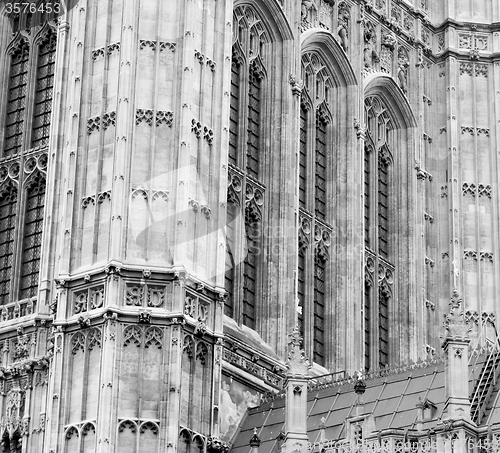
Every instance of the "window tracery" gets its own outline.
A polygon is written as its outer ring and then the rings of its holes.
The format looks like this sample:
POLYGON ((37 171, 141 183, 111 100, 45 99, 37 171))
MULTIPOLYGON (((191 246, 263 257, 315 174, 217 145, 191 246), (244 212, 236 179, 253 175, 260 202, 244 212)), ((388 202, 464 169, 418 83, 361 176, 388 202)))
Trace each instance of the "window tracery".
POLYGON ((227 293, 225 304, 225 314, 252 328, 256 328, 257 300, 260 281, 262 251, 261 250, 262 208, 265 190, 261 175, 263 130, 261 114, 263 107, 264 94, 269 84, 266 67, 265 45, 269 42, 269 37, 259 16, 252 7, 247 5, 234 8, 233 15, 233 36, 230 97, 229 147, 228 158, 230 164, 227 211, 225 285, 227 293))
POLYGON ((14 33, 6 54, 9 68, 6 75, 5 110, 1 116, 4 125, 2 146, 1 150, 4 161, 0 183, 0 249, 2 264, 0 274, 0 304, 4 305, 21 298, 28 298, 37 296, 41 249, 47 163, 47 150, 50 128, 55 67, 56 37, 55 29, 50 17, 38 12, 32 15, 22 13, 11 18, 14 33))
POLYGON ((389 314, 391 310, 395 268, 391 240, 392 219, 390 203, 393 198, 392 180, 393 166, 393 156, 391 151, 393 123, 389 114, 382 101, 376 95, 365 99, 365 109, 367 129, 364 162, 364 200, 365 244, 366 250, 364 304, 365 340, 365 366, 367 370, 377 367, 382 368, 389 364, 389 314))
POLYGON ((302 55, 302 77, 304 84, 301 97, 299 149, 299 196, 300 218, 298 264, 298 297, 297 318, 307 353, 318 364, 325 365, 327 352, 325 342, 325 314, 327 310, 327 280, 331 226, 329 222, 328 191, 329 172, 332 163, 330 151, 334 140, 333 134, 331 106, 333 102, 334 79, 319 53, 312 51, 302 55), (308 234, 314 232, 314 247, 309 247, 308 234))

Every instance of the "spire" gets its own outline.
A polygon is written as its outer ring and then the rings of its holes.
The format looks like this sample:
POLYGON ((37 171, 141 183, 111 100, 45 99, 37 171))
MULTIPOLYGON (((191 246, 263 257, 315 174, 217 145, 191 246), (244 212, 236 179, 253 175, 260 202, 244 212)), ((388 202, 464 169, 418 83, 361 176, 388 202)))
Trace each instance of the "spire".
POLYGON ((310 364, 304 352, 301 348, 302 340, 298 326, 296 326, 290 336, 288 357, 287 364, 288 369, 286 378, 285 389, 286 394, 285 417, 285 440, 281 448, 282 453, 291 453, 297 450, 302 451, 306 451, 308 442, 307 429, 307 373, 310 368, 310 364))
POLYGON ((261 439, 259 437, 257 432, 257 428, 254 428, 253 435, 251 439, 250 440, 249 444, 251 448, 251 453, 259 453, 259 448, 261 443, 261 439))
POLYGON ((310 363, 306 357, 303 349, 301 349, 302 339, 298 325, 296 325, 291 334, 289 343, 290 349, 288 356, 287 365, 288 371, 287 376, 301 377, 305 377, 308 371, 311 367, 310 363))
POLYGON ((471 331, 465 318, 463 309, 461 308, 462 300, 459 296, 458 290, 454 287, 450 303, 450 309, 449 314, 445 315, 445 321, 444 326, 447 332, 446 333, 445 342, 454 339, 469 341, 468 333, 471 331))
POLYGON ((470 342, 469 333, 470 329, 464 315, 462 305, 462 301, 456 288, 454 288, 450 302, 450 309, 449 314, 445 315, 445 321, 444 326, 446 330, 446 335, 442 347, 445 353, 445 387, 447 399, 444 407, 442 419, 447 420, 460 418, 470 420, 469 382, 468 381, 468 346, 470 342))

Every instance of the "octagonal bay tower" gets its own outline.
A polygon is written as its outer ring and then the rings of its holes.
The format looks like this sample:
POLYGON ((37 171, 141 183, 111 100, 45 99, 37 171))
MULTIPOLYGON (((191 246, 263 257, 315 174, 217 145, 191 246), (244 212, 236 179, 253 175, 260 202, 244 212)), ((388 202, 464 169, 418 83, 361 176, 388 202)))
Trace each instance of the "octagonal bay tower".
POLYGON ((286 378, 289 334, 296 328, 314 375, 340 376, 389 368, 420 359, 435 360, 441 348, 440 331, 451 297, 462 300, 464 314, 471 327, 470 351, 500 346, 495 329, 500 295, 498 181, 500 13, 497 0, 79 0, 49 4, 37 0, 22 8, 0 0, 0 229, 0 438, 5 452, 225 452, 232 446, 249 408, 259 405, 266 392, 281 392, 286 378))

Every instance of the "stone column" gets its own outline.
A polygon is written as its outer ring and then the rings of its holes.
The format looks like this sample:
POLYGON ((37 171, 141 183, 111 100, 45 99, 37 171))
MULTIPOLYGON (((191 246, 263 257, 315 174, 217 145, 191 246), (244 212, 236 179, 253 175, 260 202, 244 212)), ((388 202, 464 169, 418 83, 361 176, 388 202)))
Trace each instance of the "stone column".
POLYGON ((462 301, 459 297, 458 292, 455 288, 450 304, 450 313, 446 316, 445 327, 447 331, 446 337, 442 346, 445 353, 445 382, 446 400, 443 412, 443 420, 450 419, 460 419, 471 420, 470 411, 468 372, 468 347, 470 340, 468 336, 469 328, 464 316, 464 312, 461 306, 462 301))
POLYGON ((306 357, 304 352, 300 347, 302 339, 297 325, 291 336, 291 340, 289 344, 290 351, 288 355, 287 366, 288 370, 285 385, 286 398, 285 411, 285 439, 283 443, 281 453, 291 453, 295 451, 306 451, 308 446, 307 423, 307 375, 310 365, 306 357))

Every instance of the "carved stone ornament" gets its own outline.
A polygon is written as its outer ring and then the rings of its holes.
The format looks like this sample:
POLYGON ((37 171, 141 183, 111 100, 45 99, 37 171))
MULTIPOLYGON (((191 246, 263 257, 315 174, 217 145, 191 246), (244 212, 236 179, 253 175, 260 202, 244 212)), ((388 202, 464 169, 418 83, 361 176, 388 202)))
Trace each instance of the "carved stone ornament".
POLYGON ((207 452, 210 453, 227 453, 229 450, 229 446, 224 442, 217 437, 209 437, 207 440, 207 452))
POLYGON ((308 359, 306 358, 304 350, 301 348, 302 338, 298 326, 296 326, 290 336, 290 351, 288 355, 287 365, 288 371, 287 375, 294 376, 301 376, 304 378, 311 366, 308 359))
POLYGON ((469 339, 468 335, 471 330, 465 317, 463 308, 461 307, 462 301, 459 297, 458 291, 455 287, 450 303, 450 310, 449 314, 445 315, 445 321, 444 326, 447 332, 446 340, 450 340, 454 339, 461 340, 467 340, 469 339))

